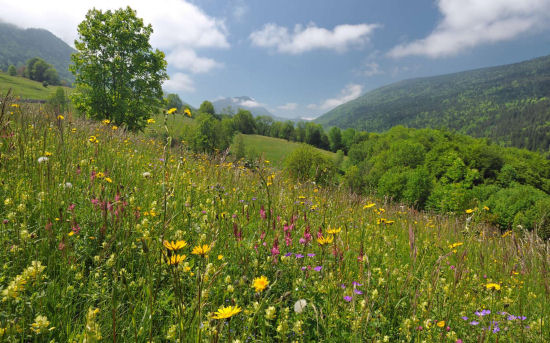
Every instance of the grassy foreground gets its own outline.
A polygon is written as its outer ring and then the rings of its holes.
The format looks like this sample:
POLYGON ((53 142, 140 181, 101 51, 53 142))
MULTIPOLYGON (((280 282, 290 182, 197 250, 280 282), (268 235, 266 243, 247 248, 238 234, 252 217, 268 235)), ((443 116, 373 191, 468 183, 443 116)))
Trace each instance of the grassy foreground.
POLYGON ((549 247, 532 235, 520 237, 512 232, 501 234, 483 226, 480 221, 489 209, 471 209, 466 222, 460 218, 436 217, 348 194, 344 189, 323 189, 311 184, 300 184, 265 166, 255 170, 211 157, 189 153, 183 144, 172 150, 169 142, 127 134, 107 123, 94 124, 7 103, 7 110, 0 114, 0 226, 0 341, 73 342, 125 341, 236 342, 360 342, 542 342, 550 340, 550 306, 549 247))
MULTIPOLYGON (((0 72, 0 94, 5 94, 11 87, 13 95, 26 99, 32 99, 45 100, 54 94, 58 86, 52 86, 44 87, 41 82, 34 81, 26 78, 14 76, 9 76, 8 74, 0 72)), ((67 87, 63 87, 66 92, 71 89, 67 87)))

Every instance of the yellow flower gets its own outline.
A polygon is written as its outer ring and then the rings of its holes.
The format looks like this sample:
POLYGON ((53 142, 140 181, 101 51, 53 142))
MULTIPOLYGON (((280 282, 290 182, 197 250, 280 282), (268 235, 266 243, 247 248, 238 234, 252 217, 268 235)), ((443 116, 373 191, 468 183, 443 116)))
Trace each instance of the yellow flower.
POLYGON ((88 140, 92 143, 98 143, 98 141, 95 135, 94 137, 92 134, 88 140))
POLYGON ((214 313, 213 318, 214 319, 224 319, 229 318, 236 314, 237 314, 243 310, 240 307, 236 306, 230 306, 226 307, 222 306, 214 313))
POLYGON ((192 254, 196 255, 205 256, 206 256, 211 249, 212 248, 208 245, 205 244, 201 246, 195 246, 192 251, 192 254))
POLYGON ((48 327, 50 323, 47 318, 46 316, 38 315, 35 319, 34 323, 31 324, 31 330, 37 334, 43 333, 43 332, 47 331, 48 327))
POLYGON ((218 254, 218 260, 223 260, 224 256, 220 254, 219 256, 218 254))
POLYGON ((181 249, 187 246, 187 242, 184 240, 172 241, 170 242, 166 240, 163 243, 164 247, 168 248, 167 249, 172 251, 181 249))
POLYGON ((59 120, 64 120, 65 119, 63 115, 58 115, 57 118, 59 120))
POLYGON ((189 117, 193 116, 192 115, 190 110, 188 109, 190 108, 186 108, 184 111, 184 114, 188 116, 189 117))
POLYGON ((118 129, 118 126, 114 125, 113 124, 112 129, 113 131, 118 129))
POLYGON ((489 207, 485 206, 484 205, 483 210, 488 211, 490 210, 489 207))
POLYGON ((45 153, 46 158, 47 157, 52 156, 52 153, 47 151, 45 153))
POLYGON ((147 119, 147 124, 154 124, 155 122, 156 121, 152 118, 148 118, 150 119, 147 119))
POLYGON ((100 179, 105 177, 105 174, 102 172, 98 172, 96 175, 96 177, 100 179))
POLYGON ((376 204, 374 203, 370 203, 365 205, 364 205, 363 209, 366 209, 374 207, 376 204))
POLYGON ((171 256, 168 262, 168 264, 173 265, 177 265, 182 262, 186 259, 186 255, 183 255, 175 254, 171 256))
POLYGON ((177 108, 170 108, 167 112, 167 114, 172 114, 176 112, 177 110, 177 108))
POLYGON ((334 238, 332 235, 330 235, 326 237, 322 236, 318 238, 317 237, 317 242, 321 245, 329 244, 333 242, 334 238))
POLYGON ((465 210, 466 215, 467 214, 470 214, 474 212, 474 209, 469 209, 465 210))
POLYGON ((502 287, 498 284, 494 283, 487 283, 485 286, 487 290, 495 290, 499 291, 501 288, 502 287))
POLYGON ((112 179, 108 177, 106 177, 105 180, 106 181, 109 183, 112 183, 112 179))
POLYGON ((264 276, 260 276, 262 277, 255 278, 253 281, 252 287, 255 288, 256 292, 260 292, 264 290, 268 285, 269 283, 268 279, 264 276))
POLYGON ((437 326, 441 328, 445 327, 445 321, 438 321, 437 324, 437 326))
POLYGON ((102 122, 103 124, 108 125, 110 122, 110 120, 108 119, 104 119, 102 122))
POLYGON ((337 228, 330 228, 329 226, 329 230, 328 228, 327 233, 333 235, 331 234, 336 234, 340 232, 341 232, 341 227, 337 228))
POLYGON ((454 243, 450 245, 449 244, 449 249, 451 250, 455 249, 455 248, 460 246, 464 244, 461 242, 456 242, 458 243, 454 243))

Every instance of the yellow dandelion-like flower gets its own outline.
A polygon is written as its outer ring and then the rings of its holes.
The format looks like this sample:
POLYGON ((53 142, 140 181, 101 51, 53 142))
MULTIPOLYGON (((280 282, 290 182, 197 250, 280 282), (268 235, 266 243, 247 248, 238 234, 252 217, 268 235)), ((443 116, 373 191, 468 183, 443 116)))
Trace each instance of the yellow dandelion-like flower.
POLYGON ((211 249, 212 248, 208 245, 205 244, 201 246, 199 245, 194 247, 192 251, 192 254, 197 255, 204 256, 202 257, 206 256, 211 249))
POLYGON ((219 256, 218 254, 218 258, 217 256, 218 260, 223 260, 224 256, 220 254, 219 256))
POLYGON ((118 126, 114 125, 113 124, 112 129, 113 131, 118 130, 118 126))
POLYGON ((470 214, 474 212, 474 209, 469 209, 465 210, 466 215, 467 214, 470 214))
POLYGON ((177 265, 185 260, 187 256, 185 255, 184 255, 175 254, 171 256, 168 261, 168 264, 173 265, 177 265))
POLYGON ((59 120, 64 120, 65 119, 63 115, 58 115, 57 118, 59 120))
POLYGON ((106 182, 111 183, 112 183, 112 179, 108 177, 106 177, 105 180, 106 182))
POLYGON ((172 241, 170 242, 166 240, 163 243, 164 247, 165 247, 169 250, 173 251, 181 249, 187 246, 187 242, 184 240, 172 241))
POLYGON ((187 108, 184 110, 184 114, 188 116, 188 117, 192 117, 192 116, 191 112, 189 108, 187 108))
POLYGON ((98 143, 97 137, 92 135, 92 136, 89 137, 88 141, 92 143, 98 143))
POLYGON ((256 292, 260 292, 262 291, 268 286, 269 282, 267 278, 268 277, 262 276, 261 277, 255 278, 253 281, 252 287, 255 288, 256 292))
POLYGON ((437 324, 437 326, 441 328, 445 327, 445 321, 438 321, 437 324))
POLYGON ((452 250, 458 247, 463 245, 463 242, 456 242, 458 243, 454 243, 449 245, 449 249, 452 250))
POLYGON ((502 287, 498 284, 494 283, 487 283, 485 286, 486 289, 489 290, 495 290, 499 291, 501 288, 502 287))
POLYGON ((52 153, 47 151, 45 153, 46 158, 47 157, 52 156, 52 153))
POLYGON ((322 246, 323 245, 329 244, 333 242, 334 238, 332 235, 330 235, 325 237, 323 236, 317 238, 317 242, 322 246))
POLYGON ((329 230, 328 228, 327 233, 332 235, 341 232, 341 227, 335 228, 330 228, 329 226, 329 230))
POLYGON ((370 203, 365 205, 364 204, 363 209, 366 209, 374 207, 376 204, 374 203, 370 203))
POLYGON ((110 122, 110 120, 108 119, 104 119, 102 122, 103 124, 108 125, 110 122))
POLYGON ((96 177, 100 179, 105 177, 105 174, 102 172, 98 172, 96 175, 96 177))
POLYGON ((488 211, 490 210, 488 206, 484 206, 483 209, 483 210, 488 211))
POLYGON ((154 124, 155 122, 156 121, 152 118, 147 119, 147 124, 154 124))
POLYGON ((167 112, 167 114, 174 114, 177 110, 177 108, 170 108, 167 112))
POLYGON ((214 319, 226 319, 231 317, 237 314, 243 310, 238 306, 228 306, 226 307, 222 306, 214 313, 213 318, 214 319))

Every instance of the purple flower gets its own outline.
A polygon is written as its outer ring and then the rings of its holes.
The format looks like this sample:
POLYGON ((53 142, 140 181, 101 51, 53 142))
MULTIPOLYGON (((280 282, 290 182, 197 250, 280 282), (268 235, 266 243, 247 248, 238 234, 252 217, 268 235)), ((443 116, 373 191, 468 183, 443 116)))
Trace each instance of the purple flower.
POLYGON ((297 254, 294 256, 298 259, 302 258, 305 256, 301 254, 297 254))
POLYGON ((317 254, 313 253, 308 253, 307 256, 309 257, 313 257, 317 254))
POLYGON ((352 299, 352 297, 350 296, 345 296, 343 297, 345 301, 350 302, 352 299))
POLYGON ((526 317, 524 316, 518 316, 515 318, 522 320, 522 321, 526 320, 526 317))
POLYGON ((474 326, 479 324, 479 322, 474 320, 472 321, 468 324, 473 325, 474 325, 474 326))
POLYGON ((468 317, 465 316, 461 317, 461 318, 466 321, 467 319, 468 321, 468 317))
POLYGON ((283 256, 288 257, 292 256, 293 253, 291 252, 286 253, 285 255, 283 256))
POLYGON ((345 284, 341 284, 340 286, 343 290, 344 289, 346 288, 345 284))
POLYGON ((498 325, 496 325, 493 330, 493 333, 496 333, 500 331, 500 327, 499 329, 498 325))
POLYGON ((480 311, 476 311, 475 314, 478 316, 482 316, 480 317, 487 315, 491 313, 491 311, 489 310, 484 310, 480 311))
POLYGON ((313 268, 314 270, 320 272, 321 271, 323 267, 321 266, 317 266, 313 268))
POLYGON ((517 319, 517 317, 513 315, 509 315, 507 319, 507 320, 511 321, 517 319))
POLYGON ((352 284, 354 285, 352 286, 363 286, 363 285, 359 283, 354 281, 352 284))
POLYGON ((257 199, 258 198, 254 197, 253 196, 252 201, 256 201, 257 199))
POLYGON ((305 271, 307 268, 305 266, 300 268, 302 269, 300 270, 305 271))
POLYGON ((354 289, 354 293, 359 295, 363 294, 363 292, 357 289, 354 289))

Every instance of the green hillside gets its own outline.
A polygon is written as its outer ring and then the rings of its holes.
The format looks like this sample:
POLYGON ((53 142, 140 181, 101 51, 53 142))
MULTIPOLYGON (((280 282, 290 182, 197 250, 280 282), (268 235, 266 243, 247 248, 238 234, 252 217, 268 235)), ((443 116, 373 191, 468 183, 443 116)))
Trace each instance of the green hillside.
POLYGON ((30 28, 31 29, 22 29, 14 25, 0 22, 0 69, 6 71, 9 66, 13 65, 17 67, 24 65, 28 59, 35 57, 39 57, 43 59, 48 63, 53 65, 59 74, 60 78, 71 82, 75 79, 68 69, 70 62, 70 57, 74 50, 70 46, 47 30, 30 28))
POLYGON ((550 55, 520 63, 432 77, 407 80, 376 89, 354 100, 344 104, 319 117, 316 122, 325 126, 352 127, 360 130, 381 132, 398 125, 416 128, 446 128, 478 137, 488 137, 501 144, 537 150, 546 151, 550 146, 550 55))
MULTIPOLYGON (((32 99, 45 100, 56 92, 57 86, 44 87, 41 82, 33 81, 26 78, 14 76, 10 76, 5 73, 0 73, 0 94, 5 94, 11 88, 14 95, 24 99, 32 99)), ((67 90, 66 91, 71 89, 67 87, 63 87, 67 90)))

